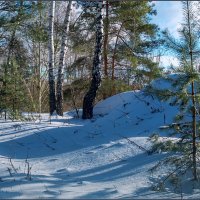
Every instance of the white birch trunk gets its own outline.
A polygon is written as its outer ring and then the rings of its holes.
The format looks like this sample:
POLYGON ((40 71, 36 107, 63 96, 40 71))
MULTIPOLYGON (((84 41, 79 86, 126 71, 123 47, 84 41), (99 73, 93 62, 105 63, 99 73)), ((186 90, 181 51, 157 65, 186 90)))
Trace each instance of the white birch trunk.
MULTIPOLYGON (((39 90, 38 92, 39 94, 38 99, 39 115, 39 119, 41 122, 41 117, 42 101, 42 93, 41 88, 42 84, 41 79, 41 43, 39 40, 38 48, 38 52, 39 50, 38 55, 38 86, 39 90)), ((41 23, 42 16, 41 9, 39 9, 39 22, 40 28, 42 24, 41 25, 42 21, 41 23)), ((40 1, 39 3, 41 3, 40 1)))
POLYGON ((66 47, 67 35, 69 27, 70 14, 72 2, 71 0, 68 3, 66 12, 64 20, 62 37, 61 44, 60 54, 59 61, 58 72, 57 87, 57 91, 56 95, 57 99, 57 106, 56 104, 57 113, 58 115, 63 116, 63 78, 64 80, 63 70, 65 62, 66 47))
POLYGON ((56 109, 55 89, 55 85, 54 68, 54 25, 55 7, 55 1, 51 1, 50 3, 49 14, 49 24, 48 37, 49 43, 48 47, 49 53, 49 101, 50 111, 50 115, 54 114, 53 113, 56 109))

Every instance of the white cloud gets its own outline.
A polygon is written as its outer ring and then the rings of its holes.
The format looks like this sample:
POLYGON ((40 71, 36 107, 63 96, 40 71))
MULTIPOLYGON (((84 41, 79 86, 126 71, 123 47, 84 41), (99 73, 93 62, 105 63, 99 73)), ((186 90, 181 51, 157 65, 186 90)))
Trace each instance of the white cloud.
POLYGON ((161 56, 160 61, 160 66, 163 67, 167 68, 171 65, 175 66, 175 67, 179 65, 179 62, 177 58, 173 56, 167 55, 165 56, 161 56))

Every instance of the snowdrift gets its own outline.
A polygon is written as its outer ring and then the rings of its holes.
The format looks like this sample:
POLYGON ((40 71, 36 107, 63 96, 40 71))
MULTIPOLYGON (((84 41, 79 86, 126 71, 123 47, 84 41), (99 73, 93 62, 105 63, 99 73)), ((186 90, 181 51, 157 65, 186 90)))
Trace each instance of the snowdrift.
MULTIPOLYGON (((116 95, 98 103, 94 109, 94 118, 90 120, 85 120, 74 118, 72 112, 66 112, 64 117, 53 118, 51 124, 49 123, 48 116, 44 114, 42 122, 13 122, 1 120, 0 135, 0 150, 1 160, 0 171, 1 177, 0 188, 0 198, 86 198, 138 198, 145 199, 150 198, 154 199, 159 198, 179 198, 181 193, 170 190, 159 193, 151 190, 151 185, 155 182, 155 178, 160 172, 154 175, 150 174, 148 170, 152 167, 161 159, 166 155, 160 154, 148 155, 147 151, 151 145, 148 140, 148 136, 155 132, 160 132, 159 127, 171 123, 178 110, 175 106, 170 106, 169 103, 159 101, 154 95, 147 95, 145 91, 130 91, 116 95), (20 124, 20 129, 16 130, 13 124, 20 124)), ((167 80, 158 80, 152 84, 161 87, 169 87, 167 80)), ((193 193, 190 191, 181 195, 195 198, 199 197, 199 190, 193 193)))

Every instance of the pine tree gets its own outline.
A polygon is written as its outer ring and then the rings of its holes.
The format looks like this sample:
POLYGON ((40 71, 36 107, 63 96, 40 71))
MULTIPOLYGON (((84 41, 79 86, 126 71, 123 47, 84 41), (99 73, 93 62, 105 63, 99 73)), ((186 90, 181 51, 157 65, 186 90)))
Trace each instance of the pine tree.
MULTIPOLYGON (((23 39, 26 22, 30 20, 33 15, 32 15, 35 11, 34 3, 30 2, 24 3, 26 2, 22 1, 2 1, 0 5, 0 17, 1 21, 0 26, 2 33, 2 41, 0 41, 3 49, 3 64, 1 67, 3 72, 1 75, 3 84, 1 89, 2 99, 4 99, 3 108, 6 110, 18 110, 22 108, 18 103, 20 102, 13 100, 13 106, 11 109, 10 99, 13 99, 13 93, 9 91, 15 91, 16 89, 15 99, 21 99, 22 97, 26 98, 26 94, 23 93, 24 96, 20 96, 21 92, 18 92, 18 81, 21 85, 22 91, 24 91, 23 84, 24 81, 27 76, 27 69, 28 65, 27 62, 28 56, 23 39), (13 83, 12 81, 16 82, 14 90, 11 86, 13 83), (15 74, 15 76, 11 75, 15 74)), ((5 118, 7 116, 5 112, 5 118)))
POLYGON ((1 92, 0 100, 1 104, 0 103, 0 108, 6 109, 7 112, 8 110, 9 117, 13 119, 17 119, 20 115, 21 111, 26 111, 24 110, 29 108, 26 105, 30 105, 30 103, 28 104, 28 96, 26 95, 26 91, 24 85, 24 81, 27 77, 28 74, 26 72, 28 71, 27 58, 26 51, 22 44, 22 42, 15 37, 12 42, 12 46, 10 49, 11 53, 10 54, 9 63, 4 63, 1 67, 4 72, 6 71, 6 73, 1 73, 1 77, 3 81, 3 86, 1 92))
POLYGON ((105 3, 105 12, 106 12, 103 22, 104 31, 103 46, 103 51, 104 67, 104 77, 107 78, 108 78, 108 47, 109 41, 108 43, 109 39, 108 37, 109 35, 109 3, 107 0, 105 3))
MULTIPOLYGON (((166 81, 170 83, 171 87, 165 90, 157 89, 156 90, 154 85, 152 92, 162 100, 170 100, 170 105, 175 105, 179 108, 179 112, 176 117, 174 123, 170 124, 167 129, 170 133, 170 136, 177 136, 177 141, 168 140, 165 142, 159 141, 157 137, 152 137, 154 144, 154 149, 160 149, 163 151, 171 151, 175 154, 163 160, 165 165, 167 163, 176 166, 174 173, 169 174, 179 174, 188 171, 188 169, 192 168, 193 176, 194 181, 198 179, 197 168, 200 163, 198 162, 199 152, 199 147, 198 142, 199 136, 196 132, 200 130, 199 121, 199 108, 200 76, 197 69, 198 63, 198 58, 200 53, 199 44, 198 28, 193 10, 193 2, 185 1, 183 4, 184 22, 181 29, 179 30, 180 36, 179 41, 171 36, 168 31, 164 31, 165 44, 168 49, 176 55, 179 60, 180 65, 176 72, 177 74, 166 77, 166 81)), ((149 87, 149 91, 153 88, 149 87)), ((163 181, 167 181, 166 177, 163 181)))
POLYGON ((142 1, 121 1, 117 2, 112 2, 110 6, 112 8, 110 20, 111 33, 112 33, 110 37, 115 37, 115 41, 114 44, 110 45, 111 51, 111 78, 114 82, 114 80, 117 75, 116 71, 116 67, 122 66, 125 67, 130 66, 130 73, 137 78, 139 76, 143 79, 144 83, 148 83, 156 77, 160 76, 160 70, 157 63, 153 61, 151 57, 147 56, 151 54, 154 50, 162 44, 162 40, 158 38, 159 29, 156 25, 151 23, 151 16, 156 14, 152 4, 148 2, 142 1), (118 26, 114 26, 117 22, 118 26))

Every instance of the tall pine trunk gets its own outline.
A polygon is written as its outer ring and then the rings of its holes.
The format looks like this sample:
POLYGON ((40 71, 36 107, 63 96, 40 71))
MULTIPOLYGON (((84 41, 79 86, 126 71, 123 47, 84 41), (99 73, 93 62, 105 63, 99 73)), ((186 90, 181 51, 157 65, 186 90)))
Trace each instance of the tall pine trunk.
POLYGON ((16 33, 16 29, 14 29, 13 34, 12 32, 11 38, 9 42, 8 51, 7 61, 4 69, 4 77, 3 84, 5 99, 4 98, 5 102, 4 106, 5 112, 4 110, 5 114, 5 121, 7 118, 7 105, 6 103, 8 98, 7 93, 7 83, 8 85, 7 80, 8 82, 7 78, 8 80, 8 68, 10 67, 10 63, 12 51, 12 48, 14 40, 16 33))
POLYGON ((49 44, 48 48, 49 54, 49 89, 49 99, 50 115, 54 114, 52 113, 56 110, 56 106, 55 89, 55 85, 54 68, 54 23, 55 5, 55 1, 51 1, 50 3, 49 14, 49 27, 48 34, 49 44))
POLYGON ((92 79, 89 90, 86 94, 83 101, 83 111, 82 118, 85 119, 91 119, 93 116, 93 108, 96 95, 96 93, 100 85, 101 81, 100 69, 101 61, 102 40, 102 9, 103 3, 101 0, 96 3, 96 40, 95 51, 93 61, 92 75, 92 79))
POLYGON ((70 0, 68 3, 68 4, 64 21, 63 31, 62 36, 61 47, 59 61, 58 71, 57 88, 56 94, 57 100, 57 108, 56 106, 57 113, 58 115, 63 116, 63 81, 64 77, 63 72, 65 58, 66 50, 66 43, 67 35, 69 27, 69 22, 71 7, 72 1, 70 0))
MULTIPOLYGON (((196 99, 195 94, 194 79, 191 84, 192 92, 192 97, 191 95, 192 101, 192 147, 193 151, 192 149, 193 169, 193 174, 194 180, 197 180, 197 155, 196 138, 197 134, 196 121, 196 99)), ((190 60, 191 70, 193 74, 195 72, 193 64, 193 52, 192 41, 191 24, 190 19, 191 15, 189 6, 189 2, 187 0, 187 19, 189 34, 189 48, 190 60)))
POLYGON ((118 31, 117 32, 116 39, 113 51, 112 60, 111 66, 112 68, 111 79, 113 84, 112 87, 112 93, 114 96, 115 92, 115 82, 114 84, 115 76, 115 62, 117 50, 117 46, 119 38, 120 33, 122 28, 122 23, 118 31))
POLYGON ((106 15, 104 21, 104 36, 103 51, 104 67, 104 75, 106 79, 108 76, 108 54, 107 56, 108 52, 108 39, 109 23, 109 12, 108 14, 109 8, 109 3, 110 2, 106 1, 106 15))
MULTIPOLYGON (((103 25, 104 29, 104 33, 103 48, 103 58, 104 62, 103 60, 104 66, 104 79, 108 80, 108 42, 109 26, 109 2, 107 1, 105 1, 106 11, 105 9, 106 14, 105 12, 105 17, 103 21, 104 27, 103 25)), ((103 94, 103 98, 104 100, 107 96, 106 92, 104 90, 103 94)))

